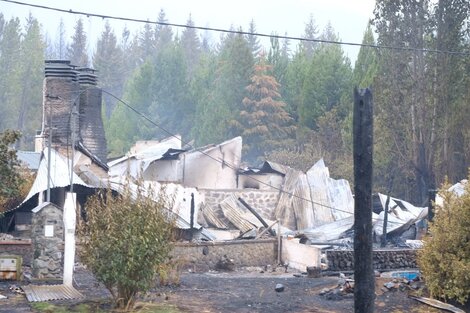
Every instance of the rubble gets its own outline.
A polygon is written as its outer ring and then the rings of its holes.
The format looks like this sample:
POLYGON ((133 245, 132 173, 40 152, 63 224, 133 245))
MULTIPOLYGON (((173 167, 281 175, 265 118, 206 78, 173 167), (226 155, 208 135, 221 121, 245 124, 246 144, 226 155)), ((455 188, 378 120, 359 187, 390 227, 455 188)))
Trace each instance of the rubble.
POLYGON ((319 294, 324 297, 328 300, 340 300, 344 297, 348 297, 353 296, 354 292, 354 279, 348 278, 344 273, 340 273, 337 286, 329 289, 325 288, 321 290, 319 294))
POLYGON ((12 235, 5 233, 0 233, 0 240, 7 241, 15 239, 16 238, 12 235))
POLYGON ((234 271, 235 269, 235 265, 233 259, 229 259, 225 254, 224 257, 221 259, 219 261, 216 265, 216 267, 218 270, 227 271, 234 271))
POLYGON ((316 278, 321 277, 321 268, 319 267, 311 266, 307 266, 307 271, 309 279, 310 278, 316 278))

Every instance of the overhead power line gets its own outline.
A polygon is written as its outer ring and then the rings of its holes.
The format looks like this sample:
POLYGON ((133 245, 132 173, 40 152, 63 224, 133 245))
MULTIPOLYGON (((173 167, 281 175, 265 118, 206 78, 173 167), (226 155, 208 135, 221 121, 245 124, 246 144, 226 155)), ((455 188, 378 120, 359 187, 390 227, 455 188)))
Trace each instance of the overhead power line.
POLYGON ((372 48, 402 51, 422 52, 469 56, 470 55, 470 51, 459 51, 419 48, 415 47, 395 46, 384 45, 368 44, 330 40, 312 38, 308 38, 292 36, 250 32, 239 30, 228 29, 208 27, 181 24, 155 21, 110 15, 106 15, 89 12, 77 11, 70 9, 64 9, 42 5, 28 3, 19 1, 7 0, 0 0, 4 2, 31 7, 54 11, 70 14, 80 15, 88 17, 96 17, 104 19, 109 19, 140 23, 154 24, 164 26, 184 28, 233 34, 249 35, 261 37, 281 39, 320 43, 326 43, 340 45, 363 47, 368 47, 372 48))

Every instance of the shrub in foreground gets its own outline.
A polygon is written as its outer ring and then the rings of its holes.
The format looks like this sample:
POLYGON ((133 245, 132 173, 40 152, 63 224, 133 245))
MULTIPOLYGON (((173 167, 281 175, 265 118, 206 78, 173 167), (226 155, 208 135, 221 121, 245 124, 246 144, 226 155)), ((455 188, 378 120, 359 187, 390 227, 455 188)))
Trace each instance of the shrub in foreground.
POLYGON ((430 225, 430 235, 424 239, 425 244, 418 256, 418 263, 428 288, 432 296, 445 299, 454 299, 463 304, 469 299, 470 295, 470 182, 465 185, 465 193, 460 197, 452 192, 447 191, 449 186, 444 186, 439 193, 443 198, 443 205, 436 207, 434 220, 430 225))
POLYGON ((133 307, 138 293, 148 291, 154 283, 158 268, 167 261, 172 247, 171 235, 174 228, 174 219, 167 209, 172 206, 172 201, 165 193, 163 189, 155 197, 140 185, 132 189, 133 184, 129 184, 117 196, 110 190, 100 192, 87 201, 86 210, 86 221, 79 226, 79 231, 83 245, 80 253, 83 262, 93 273, 98 281, 102 282, 111 293, 117 308, 127 310, 133 307))

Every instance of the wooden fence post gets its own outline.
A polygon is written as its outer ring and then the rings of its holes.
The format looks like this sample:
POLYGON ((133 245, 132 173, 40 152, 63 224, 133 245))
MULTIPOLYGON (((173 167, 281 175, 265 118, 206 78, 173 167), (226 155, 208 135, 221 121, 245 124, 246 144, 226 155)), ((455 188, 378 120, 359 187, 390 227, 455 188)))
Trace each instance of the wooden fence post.
POLYGON ((354 91, 353 134, 354 176, 355 211, 354 214, 354 277, 355 281, 354 296, 354 303, 355 313, 374 313, 375 289, 375 277, 373 268, 372 249, 372 192, 373 138, 373 109, 372 94, 369 88, 357 90, 357 87, 354 91))

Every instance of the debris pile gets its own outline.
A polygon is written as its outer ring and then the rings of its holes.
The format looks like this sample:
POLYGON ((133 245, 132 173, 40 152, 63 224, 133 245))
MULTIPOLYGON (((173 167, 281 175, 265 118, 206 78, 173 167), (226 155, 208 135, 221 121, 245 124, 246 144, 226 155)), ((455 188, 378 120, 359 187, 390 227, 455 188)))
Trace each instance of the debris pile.
POLYGON ((346 277, 346 275, 340 272, 337 286, 330 288, 325 288, 320 291, 320 295, 325 297, 325 299, 330 300, 340 300, 344 297, 353 297, 354 293, 354 279, 346 277))
POLYGON ((419 277, 414 278, 416 279, 410 280, 409 280, 405 278, 395 278, 384 283, 383 284, 383 285, 380 289, 382 293, 397 291, 398 290, 403 292, 406 291, 416 291, 422 289, 424 286, 424 282, 420 281, 419 277))
POLYGON ((235 269, 235 265, 234 260, 227 257, 227 255, 224 255, 223 258, 220 259, 216 265, 216 267, 218 270, 225 271, 234 271, 235 269))
MULTIPOLYGON (((424 282, 421 280, 418 272, 388 272, 382 274, 376 273, 376 280, 377 284, 376 291, 377 294, 383 294, 389 292, 418 292, 425 287, 424 282)), ((347 276, 340 272, 337 286, 330 288, 325 288, 320 291, 320 295, 325 297, 328 300, 340 300, 344 298, 352 297, 354 293, 354 281, 353 276, 347 276)))

